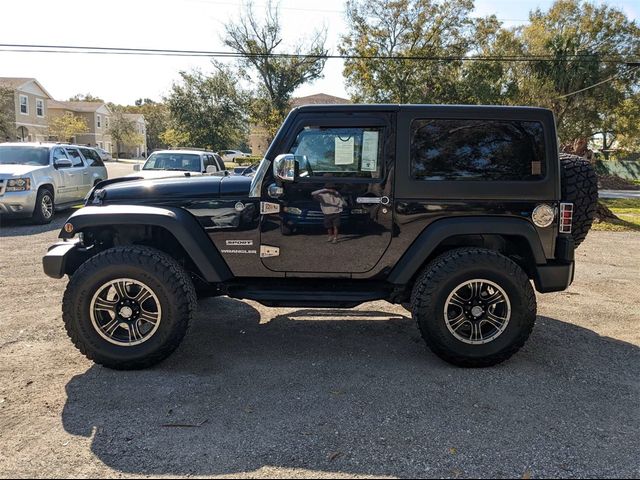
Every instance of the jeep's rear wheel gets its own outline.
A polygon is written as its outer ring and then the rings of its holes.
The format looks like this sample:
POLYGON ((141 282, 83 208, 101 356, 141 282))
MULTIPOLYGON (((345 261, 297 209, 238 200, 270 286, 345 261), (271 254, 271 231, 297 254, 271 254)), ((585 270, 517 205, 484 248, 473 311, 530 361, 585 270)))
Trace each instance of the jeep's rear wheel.
POLYGON ((596 213, 598 201, 598 193, 597 176, 589 161, 582 157, 575 155, 560 153, 559 156, 561 164, 561 192, 563 201, 573 203, 574 207, 572 227, 572 235, 576 248, 585 239, 592 225, 596 213))
POLYGON ((85 356, 97 363, 113 369, 136 369, 148 367, 165 359, 178 347, 186 332, 196 306, 196 296, 194 287, 187 273, 174 259, 162 252, 149 247, 133 246, 123 246, 109 249, 96 255, 80 266, 69 282, 63 300, 63 318, 67 332, 75 345, 85 356))
POLYGON ((494 251, 475 248, 462 248, 445 253, 431 262, 417 280, 412 293, 412 315, 417 322, 425 342, 434 353, 449 363, 465 367, 487 367, 503 362, 519 350, 527 340, 535 323, 536 303, 534 291, 524 271, 510 259, 494 251))

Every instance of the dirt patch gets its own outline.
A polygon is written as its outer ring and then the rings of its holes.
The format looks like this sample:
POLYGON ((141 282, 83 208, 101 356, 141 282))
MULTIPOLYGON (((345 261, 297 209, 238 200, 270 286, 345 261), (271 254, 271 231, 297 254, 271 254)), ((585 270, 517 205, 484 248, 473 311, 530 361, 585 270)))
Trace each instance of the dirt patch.
POLYGON ((637 450, 640 440, 640 345, 638 233, 592 232, 577 252, 576 282, 565 292, 538 296, 539 315, 535 331, 524 349, 505 364, 490 369, 466 370, 447 365, 427 351, 407 310, 382 302, 372 302, 351 310, 275 308, 224 298, 203 300, 193 326, 179 351, 156 368, 135 372, 114 372, 94 365, 73 348, 61 323, 60 302, 66 281, 49 279, 42 273, 41 256, 55 239, 65 216, 58 216, 51 227, 33 227, 19 223, 4 225, 0 231, 0 477, 247 477, 350 478, 379 477, 637 477, 640 472, 637 450))

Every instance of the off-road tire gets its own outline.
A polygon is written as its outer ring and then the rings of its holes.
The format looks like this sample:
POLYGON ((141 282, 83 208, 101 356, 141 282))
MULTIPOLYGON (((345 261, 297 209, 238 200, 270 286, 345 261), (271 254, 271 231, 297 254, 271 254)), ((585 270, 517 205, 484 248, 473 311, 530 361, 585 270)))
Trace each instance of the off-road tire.
POLYGON ((524 345, 534 327, 536 315, 536 300, 534 291, 526 274, 515 262, 497 252, 479 248, 460 248, 442 254, 425 267, 415 282, 411 298, 412 314, 428 347, 439 357, 456 366, 477 368, 496 365, 508 359, 524 345), (474 279, 487 279, 499 285, 507 294, 511 305, 511 316, 505 330, 491 342, 481 345, 471 345, 458 340, 446 326, 444 310, 446 299, 461 283, 474 279))
POLYGON ((70 280, 63 297, 63 319, 67 333, 76 347, 89 359, 108 368, 119 370, 129 370, 146 368, 158 363, 165 359, 179 346, 185 335, 197 306, 196 293, 192 282, 186 271, 175 259, 156 249, 142 246, 120 246, 103 251, 83 263, 70 280), (128 278, 139 281, 150 287, 160 302, 162 313, 158 329, 149 339, 140 345, 130 346, 119 346, 108 342, 98 334, 90 319, 90 306, 93 295, 106 283, 117 278, 128 278))
POLYGON ((561 192, 563 201, 573 203, 574 207, 572 230, 572 235, 576 247, 581 244, 586 237, 592 225, 596 213, 598 201, 598 193, 597 176, 589 161, 582 157, 575 155, 560 153, 559 155, 561 166, 561 192))
POLYGON ((50 189, 44 187, 39 190, 37 194, 35 207, 33 212, 32 219, 33 223, 42 225, 49 224, 52 220, 54 216, 55 212, 55 199, 53 194, 50 189), (42 208, 44 200, 45 202, 45 197, 50 200, 51 208, 52 209, 50 215, 46 216, 42 208))

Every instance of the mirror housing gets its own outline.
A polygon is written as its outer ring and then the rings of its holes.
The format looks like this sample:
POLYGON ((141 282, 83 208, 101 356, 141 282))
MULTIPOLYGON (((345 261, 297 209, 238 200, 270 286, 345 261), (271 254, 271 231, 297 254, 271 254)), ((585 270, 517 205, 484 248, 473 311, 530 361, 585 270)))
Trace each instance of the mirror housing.
POLYGON ((294 182, 298 179, 299 173, 299 160, 295 155, 289 154, 281 154, 276 157, 273 164, 273 169, 274 177, 282 182, 294 182))
POLYGON ((54 166, 56 169, 63 168, 71 168, 73 165, 72 161, 68 159, 64 158, 59 158, 61 159, 56 159, 54 162, 54 166))
POLYGON ((136 172, 141 171, 142 167, 141 164, 137 163, 138 164, 134 164, 133 169, 136 172))
POLYGON ((218 172, 217 168, 213 165, 208 165, 206 168, 206 173, 209 174, 213 174, 218 172))

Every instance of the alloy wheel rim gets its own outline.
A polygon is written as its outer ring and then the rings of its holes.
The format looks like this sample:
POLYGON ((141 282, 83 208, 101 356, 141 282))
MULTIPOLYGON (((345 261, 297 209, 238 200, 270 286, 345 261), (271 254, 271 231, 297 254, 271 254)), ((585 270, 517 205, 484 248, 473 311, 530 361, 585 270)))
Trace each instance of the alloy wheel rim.
POLYGON ((53 202, 50 196, 48 195, 44 195, 42 199, 41 205, 41 209, 42 213, 45 218, 50 218, 53 214, 53 202))
POLYGON ((504 332, 509 323, 511 316, 511 306, 509 298, 504 289, 494 282, 484 279, 473 279, 460 284, 452 291, 445 302, 444 315, 446 325, 450 333, 457 339, 467 344, 480 345, 494 341, 504 332))
POLYGON ((149 340, 156 332, 159 327, 162 316, 161 306, 157 296, 149 286, 137 280, 126 278, 119 278, 107 282, 97 289, 90 303, 90 314, 93 327, 102 338, 111 343, 120 346, 129 347, 139 345, 149 340))

